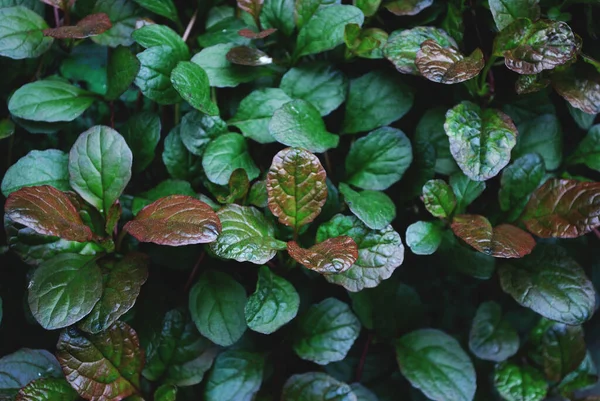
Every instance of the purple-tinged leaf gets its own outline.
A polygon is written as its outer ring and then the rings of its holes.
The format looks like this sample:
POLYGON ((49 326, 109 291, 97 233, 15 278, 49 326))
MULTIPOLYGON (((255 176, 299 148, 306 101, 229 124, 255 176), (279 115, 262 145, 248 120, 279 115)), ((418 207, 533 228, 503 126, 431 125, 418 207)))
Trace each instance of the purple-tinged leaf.
POLYGON ((273 28, 265 29, 267 30, 257 32, 253 31, 250 29, 244 28, 246 29, 241 29, 238 33, 240 36, 251 39, 262 39, 267 37, 271 35, 277 31, 277 29, 273 28))
POLYGON ((259 66, 271 64, 274 60, 264 52, 258 49, 245 46, 238 46, 232 48, 228 51, 226 55, 226 59, 233 64, 249 66, 259 66))
POLYGON ((103 33, 112 28, 112 24, 107 14, 103 13, 98 13, 96 14, 92 14, 85 17, 74 26, 63 26, 56 28, 48 28, 43 31, 44 35, 60 39, 81 39, 102 34, 103 33))
POLYGON ((483 53, 478 47, 470 56, 466 57, 453 47, 444 47, 433 40, 427 40, 421 44, 421 49, 417 52, 415 63, 420 73, 426 78, 434 82, 446 84, 454 84, 469 80, 478 75, 484 66, 483 53))
POLYGON ((596 75, 589 77, 582 75, 574 75, 566 74, 557 77, 553 77, 552 83, 555 90, 574 107, 581 110, 586 113, 591 114, 596 114, 600 113, 600 76, 596 75))
POLYGON ((288 252, 292 258, 306 267, 323 274, 336 274, 341 273, 349 269, 358 260, 358 247, 355 241, 349 236, 341 236, 330 238, 307 249, 302 248, 294 241, 288 242, 287 246, 288 252))

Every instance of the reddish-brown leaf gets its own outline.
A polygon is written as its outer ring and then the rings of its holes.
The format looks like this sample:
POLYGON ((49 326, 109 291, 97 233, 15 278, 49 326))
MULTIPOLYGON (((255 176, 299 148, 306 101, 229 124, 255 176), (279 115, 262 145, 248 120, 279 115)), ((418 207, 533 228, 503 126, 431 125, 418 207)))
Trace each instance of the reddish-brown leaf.
POLYGON ((349 236, 338 236, 324 241, 315 245, 308 249, 301 248, 294 240, 287 243, 288 252, 292 258, 306 267, 323 274, 337 274, 348 270, 356 261, 358 257, 358 247, 355 241, 349 236))
POLYGON ((484 216, 476 215, 459 215, 454 218, 451 226, 454 234, 480 252, 499 258, 520 258, 530 253, 536 245, 534 238, 528 233, 515 226, 508 224, 503 224, 493 228, 488 220, 484 216))
POLYGON ((121 216, 122 212, 122 208, 118 199, 110 208, 107 214, 105 228, 106 233, 110 235, 116 227, 121 216))
POLYGON ((202 243, 209 243, 215 241, 222 228, 219 218, 209 205, 193 197, 182 195, 173 195, 159 199, 147 206, 138 213, 135 219, 127 223, 123 228, 141 242, 150 242, 162 245, 178 246, 202 243))
POLYGON ((264 0, 237 0, 237 4, 239 8, 247 12, 257 21, 259 20, 259 16, 264 2, 264 0))
POLYGON ((600 225, 600 183, 594 182, 580 182, 575 180, 557 179, 550 179, 532 194, 521 219, 529 231, 540 237, 576 238, 589 232, 600 225))
POLYGON ((466 57, 453 47, 445 47, 430 39, 423 42, 416 56, 415 64, 422 75, 431 81, 446 84, 453 84, 462 82, 471 79, 479 74, 484 66, 483 53, 478 47, 470 56, 466 57))
POLYGON ((66 194, 51 186, 45 185, 22 188, 10 194, 5 204, 5 214, 12 220, 32 229, 40 234, 55 236, 68 240, 82 242, 91 240, 93 236, 91 229, 84 224, 75 207, 66 194))
POLYGON ((103 13, 98 13, 96 14, 92 14, 87 16, 81 20, 74 26, 64 26, 56 28, 48 28, 43 31, 44 36, 48 36, 60 39, 81 39, 102 34, 103 33, 111 28, 112 24, 107 14, 103 13))
POLYGON ((274 61, 266 53, 258 49, 245 46, 238 46, 230 49, 226 55, 226 59, 230 62, 234 64, 250 66, 259 66, 271 64, 274 61))
POLYGON ((277 31, 278 30, 274 28, 270 28, 263 31, 257 32, 255 32, 249 29, 245 28, 246 29, 241 29, 238 33, 240 36, 245 37, 251 39, 261 39, 265 38, 269 36, 277 31))

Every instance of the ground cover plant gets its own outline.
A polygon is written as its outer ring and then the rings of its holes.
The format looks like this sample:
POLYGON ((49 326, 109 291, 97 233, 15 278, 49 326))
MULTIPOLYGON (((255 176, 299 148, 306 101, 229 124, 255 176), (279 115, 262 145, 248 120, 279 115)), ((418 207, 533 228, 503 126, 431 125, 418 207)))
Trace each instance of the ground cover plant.
POLYGON ((600 77, 600 0, 305 0, 0 0, 0 167, 4 230, 0 236, 0 400, 399 401, 486 401, 599 401, 600 321, 596 313, 600 280, 600 137, 600 77))

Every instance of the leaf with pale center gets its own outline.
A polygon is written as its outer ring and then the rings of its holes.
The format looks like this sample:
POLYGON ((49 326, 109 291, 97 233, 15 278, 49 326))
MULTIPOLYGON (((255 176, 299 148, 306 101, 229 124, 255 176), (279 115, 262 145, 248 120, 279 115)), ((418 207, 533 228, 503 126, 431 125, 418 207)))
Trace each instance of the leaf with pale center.
POLYGON ((453 47, 444 47, 433 40, 427 40, 421 44, 420 50, 417 53, 415 63, 420 73, 426 78, 434 82, 449 84, 459 83, 473 78, 478 75, 484 66, 483 53, 478 47, 470 56, 466 57, 453 47))
POLYGON ((293 259, 310 269, 323 274, 336 274, 345 272, 355 263, 358 257, 358 247, 355 241, 351 237, 345 236, 330 238, 307 249, 302 248, 294 241, 290 241, 287 246, 288 252, 293 259))
POLYGON ((457 203, 456 197, 452 188, 444 181, 440 179, 434 179, 426 182, 422 190, 422 199, 426 209, 435 217, 442 218, 449 218, 456 209, 457 203))

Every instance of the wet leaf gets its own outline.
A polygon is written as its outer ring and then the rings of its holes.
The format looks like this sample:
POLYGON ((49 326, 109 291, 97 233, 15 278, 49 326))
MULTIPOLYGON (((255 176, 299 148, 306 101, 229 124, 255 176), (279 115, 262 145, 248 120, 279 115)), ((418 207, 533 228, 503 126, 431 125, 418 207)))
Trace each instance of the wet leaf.
POLYGON ((59 39, 81 39, 102 34, 111 28, 112 24, 107 14, 103 13, 94 14, 88 15, 82 19, 74 26, 63 26, 56 28, 48 28, 43 31, 45 37, 47 36, 59 39))
POLYGON ((358 247, 355 241, 351 237, 345 236, 330 238, 315 245, 308 249, 303 249, 295 241, 290 241, 287 246, 288 252, 292 258, 306 267, 322 274, 337 274, 347 271, 356 261, 358 257, 358 247))
POLYGON ((422 43, 420 49, 417 53, 415 63, 421 75, 434 82, 449 84, 454 84, 468 80, 478 75, 484 66, 483 53, 478 47, 470 56, 466 57, 453 47, 444 47, 434 41, 429 39, 422 43))

